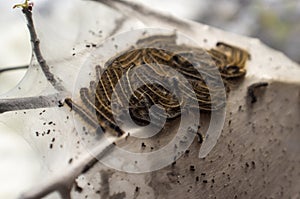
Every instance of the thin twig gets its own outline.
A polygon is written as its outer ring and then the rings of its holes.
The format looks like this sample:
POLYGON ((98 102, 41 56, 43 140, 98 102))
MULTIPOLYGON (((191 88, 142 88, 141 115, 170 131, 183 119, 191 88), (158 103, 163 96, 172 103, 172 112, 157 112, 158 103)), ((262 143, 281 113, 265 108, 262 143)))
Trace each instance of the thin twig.
POLYGON ((5 99, 0 99, 0 114, 4 113, 4 112, 21 110, 32 109, 51 107, 59 106, 59 101, 63 99, 63 95, 61 94, 52 94, 54 95, 43 96, 29 97, 25 98, 5 99))
POLYGON ((32 12, 27 8, 23 8, 22 11, 24 14, 26 18, 27 22, 27 24, 30 35, 33 48, 33 51, 40 66, 47 79, 53 86, 56 90, 61 91, 65 91, 65 89, 56 79, 54 75, 50 72, 49 67, 42 55, 40 48, 40 40, 39 40, 37 35, 32 17, 32 12))
POLYGON ((0 73, 1 73, 14 70, 27 69, 28 69, 29 66, 27 65, 23 65, 25 66, 20 66, 10 67, 0 68, 0 73))

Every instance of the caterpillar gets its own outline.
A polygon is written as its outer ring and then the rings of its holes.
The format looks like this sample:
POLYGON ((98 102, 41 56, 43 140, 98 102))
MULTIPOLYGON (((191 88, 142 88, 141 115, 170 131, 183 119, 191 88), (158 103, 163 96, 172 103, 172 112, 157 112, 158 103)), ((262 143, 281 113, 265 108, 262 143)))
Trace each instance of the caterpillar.
MULTIPOLYGON (((105 64, 104 69, 99 65, 95 66, 96 75, 96 79, 91 81, 89 87, 80 88, 80 97, 83 105, 82 107, 77 104, 70 98, 65 98, 65 103, 75 111, 82 119, 95 128, 100 127, 104 130, 108 128, 113 129, 119 136, 124 133, 118 126, 114 118, 114 114, 123 114, 121 113, 113 113, 112 108, 116 102, 123 108, 128 108, 131 117, 138 125, 146 125, 150 123, 149 108, 155 104, 165 112, 168 120, 172 120, 181 115, 181 105, 184 104, 187 98, 198 102, 196 107, 187 107, 193 109, 207 111, 217 110, 225 106, 226 102, 219 97, 224 91, 224 87, 228 89, 230 81, 243 77, 246 73, 245 65, 250 56, 247 51, 238 47, 221 42, 217 43, 215 48, 207 50, 182 44, 180 45, 176 44, 176 35, 154 35, 138 40, 135 47, 131 47, 119 54, 109 59, 105 64), (183 83, 177 78, 172 76, 165 66, 168 66, 182 75, 189 83, 190 87, 183 83), (163 86, 160 77, 169 77, 169 85, 179 91, 179 95, 176 95, 163 86), (224 85, 221 85, 217 83, 220 75, 224 85), (114 92, 117 85, 118 85, 118 92, 114 92), (142 85, 135 90, 136 85, 142 85), (206 84, 210 81, 210 87, 206 84), (114 93, 114 101, 112 98, 114 93), (96 113, 94 116, 92 112, 96 113)), ((163 116, 158 113, 153 115, 158 120, 163 116)))

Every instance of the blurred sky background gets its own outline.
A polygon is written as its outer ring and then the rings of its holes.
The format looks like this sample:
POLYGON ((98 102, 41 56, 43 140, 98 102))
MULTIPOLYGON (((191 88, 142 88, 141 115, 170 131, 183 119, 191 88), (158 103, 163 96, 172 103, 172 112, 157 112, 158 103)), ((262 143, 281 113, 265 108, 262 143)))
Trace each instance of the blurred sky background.
MULTIPOLYGON (((258 38, 271 47, 284 52, 287 55, 293 60, 300 63, 300 0, 135 0, 159 10, 170 12, 179 17, 187 18, 232 32, 258 38)), ((13 198, 32 181, 31 176, 37 173, 35 170, 37 168, 33 153, 27 143, 0 123, 0 198, 13 198)), ((30 41, 24 18, 20 11, 11 9, 13 5, 23 1, 9 0, 0 0, 0 68, 28 64, 31 56, 30 41)), ((4 93, 15 86, 25 73, 25 70, 10 72, 0 74, 0 94, 4 93)), ((51 9, 51 5, 59 3, 62 7, 67 6, 64 0, 35 0, 36 8, 43 12, 48 13, 51 9)))

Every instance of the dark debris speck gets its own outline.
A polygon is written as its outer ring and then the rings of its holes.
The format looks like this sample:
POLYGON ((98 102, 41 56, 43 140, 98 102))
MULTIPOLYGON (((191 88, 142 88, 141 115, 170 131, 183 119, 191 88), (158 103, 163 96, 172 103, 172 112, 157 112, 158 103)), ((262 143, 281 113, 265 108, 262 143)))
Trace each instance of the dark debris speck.
POLYGON ((251 164, 253 169, 257 168, 256 167, 256 165, 254 161, 252 161, 251 164))
POLYGON ((190 171, 195 171, 196 170, 194 165, 191 165, 190 167, 190 171))

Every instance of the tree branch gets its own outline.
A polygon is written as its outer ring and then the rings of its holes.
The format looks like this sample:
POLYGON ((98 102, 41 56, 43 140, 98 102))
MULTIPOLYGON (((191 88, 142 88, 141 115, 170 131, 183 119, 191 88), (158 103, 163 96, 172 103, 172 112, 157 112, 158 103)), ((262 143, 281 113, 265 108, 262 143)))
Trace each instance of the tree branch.
POLYGON ((40 42, 37 35, 32 17, 32 14, 31 10, 26 7, 22 9, 22 11, 26 17, 28 29, 30 34, 33 50, 34 53, 41 68, 47 79, 52 85, 56 90, 60 91, 64 91, 65 89, 56 79, 49 69, 49 67, 42 55, 40 48, 40 42))
MULTIPOLYGON (((40 42, 37 35, 34 24, 32 16, 32 4, 27 1, 23 4, 19 4, 13 7, 22 7, 22 11, 24 14, 27 21, 27 24, 32 44, 33 52, 43 72, 47 79, 51 84, 58 92, 60 93, 46 96, 39 96, 22 98, 4 99, 0 99, 0 114, 5 112, 12 111, 49 107, 59 106, 59 100, 63 101, 63 94, 65 89, 51 72, 48 65, 41 52, 40 47, 40 42)), ((0 73, 7 71, 21 69, 25 69, 29 66, 17 66, 19 67, 6 68, 0 69, 0 73)))
POLYGON ((54 95, 43 96, 29 97, 25 98, 5 99, 0 99, 0 114, 4 113, 4 112, 21 110, 30 109, 43 108, 47 107, 51 107, 60 106, 59 101, 63 99, 63 98, 62 94, 52 94, 54 95))

